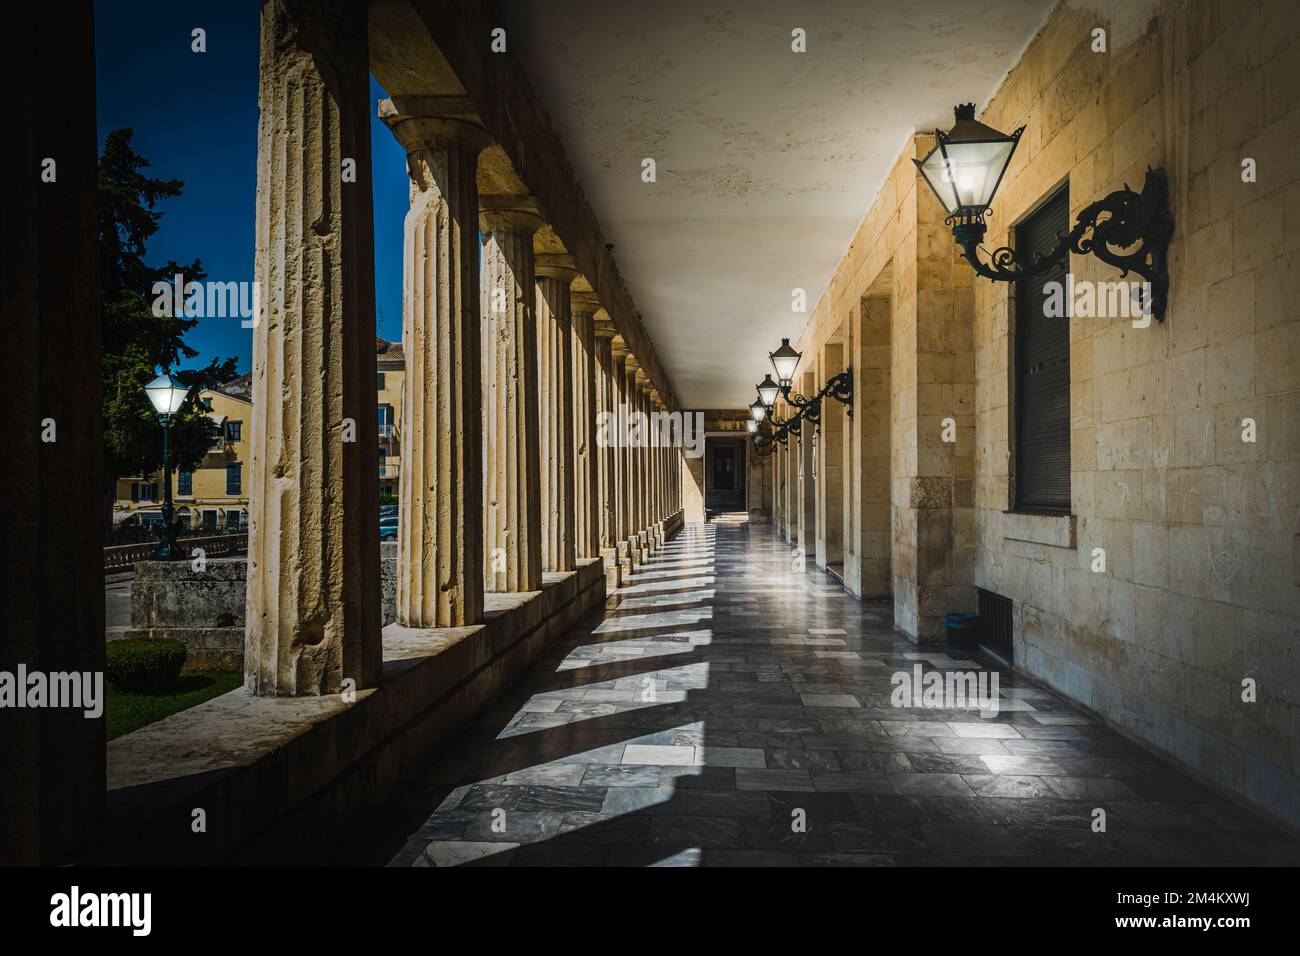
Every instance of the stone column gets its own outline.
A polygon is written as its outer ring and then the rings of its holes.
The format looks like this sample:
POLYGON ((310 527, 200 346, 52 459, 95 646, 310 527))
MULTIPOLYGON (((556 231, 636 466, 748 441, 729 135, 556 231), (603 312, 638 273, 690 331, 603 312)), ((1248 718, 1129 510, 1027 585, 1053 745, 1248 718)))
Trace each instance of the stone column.
POLYGON ((599 502, 598 497, 598 454, 596 434, 596 345, 594 317, 600 306, 593 292, 570 292, 570 300, 573 313, 573 372, 574 420, 573 438, 575 465, 575 538, 577 557, 594 558, 600 555, 599 502))
POLYGON ((651 463, 655 449, 655 437, 650 425, 651 420, 650 413, 652 409, 648 387, 648 383, 643 369, 638 377, 640 405, 645 420, 644 444, 642 450, 641 470, 642 482, 642 520, 645 544, 649 547, 655 545, 654 524, 654 493, 652 485, 652 476, 651 463))
POLYGON ((367 25, 365 8, 340 1, 314 5, 268 0, 262 6, 255 275, 261 289, 261 305, 253 336, 252 409, 245 685, 260 696, 305 696, 338 693, 348 679, 356 689, 375 685, 381 669, 376 390, 367 25))
MULTIPOLYGON (((5 558, 0 593, 4 614, 0 669, 17 678, 18 671, 86 674, 88 692, 104 669, 103 539, 106 515, 102 436, 100 283, 96 209, 97 160, 94 19, 90 3, 57 1, 39 5, 18 5, 6 11, 8 43, 2 66, 10 116, 0 166, 6 187, 0 194, 0 307, 10 361, 0 415, 11 482, 0 508, 5 558)), ((87 718, 87 706, 0 709, 0 864, 57 865, 87 861, 103 820, 106 779, 104 717, 87 718)))
POLYGON ((628 541, 631 534, 630 495, 630 473, 629 450, 626 446, 626 429, 628 425, 627 392, 627 368, 628 352, 621 338, 615 338, 612 345, 613 371, 612 443, 614 447, 615 471, 615 544, 621 564, 630 558, 628 541))
MULTIPOLYGON (((656 530, 657 541, 662 544, 662 528, 661 523, 664 517, 662 469, 664 435, 657 421, 652 429, 653 441, 650 457, 651 518, 656 530)), ((662 411, 662 404, 657 391, 652 386, 649 398, 649 403, 652 414, 658 416, 662 411)))
POLYGON ((571 256, 559 254, 537 256, 537 328, 538 344, 542 529, 542 557, 544 570, 554 572, 571 571, 575 566, 575 505, 573 353, 570 286, 577 275, 571 256))
POLYGON ((477 155, 490 139, 480 126, 458 119, 436 117, 437 97, 421 97, 381 103, 380 114, 406 150, 411 202, 405 221, 402 343, 406 366, 402 416, 402 479, 399 486, 397 622, 407 627, 456 627, 479 622, 483 605, 482 411, 479 309, 477 155))
POLYGON ((483 197, 479 220, 483 349, 485 562, 484 569, 487 591, 520 592, 539 590, 542 581, 541 510, 537 345, 535 319, 534 256, 531 236, 541 224, 540 216, 520 205, 520 197, 483 197))
MULTIPOLYGON (((644 560, 642 552, 644 522, 644 487, 641 467, 643 456, 644 427, 634 430, 629 427, 629 433, 635 437, 628 450, 628 497, 629 523, 628 532, 636 561, 644 560)), ((637 374, 640 369, 634 356, 629 355, 625 367, 625 391, 629 417, 634 413, 642 411, 640 391, 637 374)))
POLYGON ((616 375, 612 344, 615 333, 606 313, 601 310, 595 315, 596 339, 596 363, 598 370, 596 381, 597 413, 599 417, 597 437, 599 500, 600 549, 607 565, 617 565, 618 529, 617 505, 618 477, 616 450, 614 446, 614 431, 616 408, 616 375))

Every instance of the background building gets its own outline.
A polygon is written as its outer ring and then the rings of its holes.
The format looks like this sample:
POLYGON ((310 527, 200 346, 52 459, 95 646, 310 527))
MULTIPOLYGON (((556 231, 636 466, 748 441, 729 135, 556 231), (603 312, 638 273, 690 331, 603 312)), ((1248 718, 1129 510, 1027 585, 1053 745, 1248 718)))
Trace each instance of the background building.
MULTIPOLYGON (((177 472, 172 475, 174 504, 183 528, 199 530, 246 530, 248 518, 248 496, 245 482, 251 450, 250 431, 252 424, 251 374, 245 374, 228 383, 198 393, 206 413, 218 426, 220 434, 197 469, 177 472)), ((405 372, 401 345, 376 338, 379 433, 379 457, 380 497, 397 495, 400 470, 400 419, 405 372)), ((118 477, 113 524, 126 522, 148 524, 161 520, 162 476, 160 472, 149 475, 118 477)))

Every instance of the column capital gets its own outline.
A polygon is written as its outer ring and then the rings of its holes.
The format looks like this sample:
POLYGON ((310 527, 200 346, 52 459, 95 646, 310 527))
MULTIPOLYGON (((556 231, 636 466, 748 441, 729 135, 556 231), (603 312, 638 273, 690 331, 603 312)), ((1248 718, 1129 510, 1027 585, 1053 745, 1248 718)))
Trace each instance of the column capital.
MULTIPOLYGON (((574 257, 565 253, 540 253, 535 256, 535 276, 539 278, 544 277, 556 279, 571 283, 578 277, 578 273, 574 257)), ((574 293, 570 292, 571 310, 574 293)))
POLYGON ((543 224, 543 220, 537 210, 535 200, 526 195, 503 194, 479 195, 479 219, 480 229, 485 232, 508 232, 532 236, 543 224))
POLYGON ((418 150, 434 148, 442 142, 458 142, 479 152, 492 142, 491 136, 486 130, 457 107, 456 103, 466 98, 431 96, 427 97, 402 97, 378 101, 378 116, 387 126, 408 154, 418 150))
MULTIPOLYGON (((603 312, 597 295, 594 291, 580 290, 571 290, 570 294, 571 310, 576 315, 592 315, 599 325, 600 321, 599 314, 603 312)), ((596 334, 601 334, 598 326, 596 334)), ((604 313, 607 320, 608 314, 604 313)))

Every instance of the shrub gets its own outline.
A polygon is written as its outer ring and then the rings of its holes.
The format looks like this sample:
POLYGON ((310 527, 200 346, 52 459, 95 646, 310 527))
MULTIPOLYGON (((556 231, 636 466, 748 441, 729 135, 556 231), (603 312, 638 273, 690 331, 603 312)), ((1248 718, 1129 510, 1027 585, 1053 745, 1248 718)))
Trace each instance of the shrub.
POLYGON ((166 690, 174 686, 186 657, 186 649, 182 642, 168 638, 132 638, 106 642, 106 677, 118 690, 151 693, 166 690))

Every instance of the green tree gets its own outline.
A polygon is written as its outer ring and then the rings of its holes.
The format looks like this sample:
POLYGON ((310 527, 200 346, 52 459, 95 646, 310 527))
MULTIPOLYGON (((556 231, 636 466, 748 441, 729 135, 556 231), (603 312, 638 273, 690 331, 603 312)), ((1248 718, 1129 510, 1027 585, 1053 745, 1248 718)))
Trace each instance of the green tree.
POLYGON ((191 391, 172 428, 173 468, 190 471, 200 463, 217 437, 217 425, 205 416, 195 397, 200 389, 215 387, 236 377, 236 359, 215 360, 198 369, 178 370, 178 362, 195 358, 199 353, 185 344, 184 337, 198 322, 181 314, 155 314, 153 285, 182 273, 186 281, 202 282, 206 277, 199 258, 184 266, 170 260, 159 268, 145 263, 146 242, 157 230, 162 213, 155 208, 160 201, 181 195, 182 181, 150 178, 143 172, 150 164, 131 148, 132 129, 118 129, 108 135, 99 163, 98 200, 103 340, 104 450, 105 458, 105 533, 111 530, 116 477, 160 471, 162 464, 162 432, 143 388, 157 373, 158 366, 168 367, 191 391))

